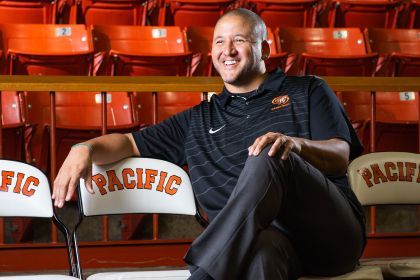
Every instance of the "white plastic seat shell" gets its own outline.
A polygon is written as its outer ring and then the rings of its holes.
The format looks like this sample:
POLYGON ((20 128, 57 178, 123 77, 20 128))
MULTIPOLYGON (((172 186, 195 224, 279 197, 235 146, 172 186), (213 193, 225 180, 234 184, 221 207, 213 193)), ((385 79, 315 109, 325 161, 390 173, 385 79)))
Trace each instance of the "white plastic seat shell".
MULTIPOLYGON (((37 168, 28 164, 20 162, 0 159, 0 172, 3 178, 2 187, 3 188, 0 192, 0 217, 33 217, 46 218, 50 219, 55 218, 54 214, 49 181, 44 173, 37 168)), ((0 276, 0 280, 63 280, 80 279, 75 277, 63 275, 28 275, 16 276, 0 276)))
POLYGON ((187 280, 191 273, 187 270, 159 270, 157 271, 143 271, 121 272, 115 272, 98 273, 91 276, 86 279, 88 280, 158 280, 156 279, 163 280, 187 280))

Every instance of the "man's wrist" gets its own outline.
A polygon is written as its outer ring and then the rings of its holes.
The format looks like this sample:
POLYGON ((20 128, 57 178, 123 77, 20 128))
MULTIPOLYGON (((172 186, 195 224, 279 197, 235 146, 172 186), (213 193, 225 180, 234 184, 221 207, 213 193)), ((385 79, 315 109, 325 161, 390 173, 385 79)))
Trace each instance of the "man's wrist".
POLYGON ((72 149, 76 147, 85 147, 89 150, 89 154, 92 155, 94 150, 92 145, 91 144, 82 142, 83 143, 79 143, 72 145, 71 149, 72 147, 72 149))

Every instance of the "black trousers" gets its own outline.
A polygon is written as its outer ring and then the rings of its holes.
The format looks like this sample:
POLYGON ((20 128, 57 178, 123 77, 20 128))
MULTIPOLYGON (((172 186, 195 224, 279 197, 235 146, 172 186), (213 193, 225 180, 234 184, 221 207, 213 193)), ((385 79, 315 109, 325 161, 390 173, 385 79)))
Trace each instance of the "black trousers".
POLYGON ((332 182, 327 179, 323 174, 295 153, 291 153, 288 159, 282 161, 278 156, 270 158, 267 154, 270 147, 266 147, 258 157, 250 156, 226 205, 200 236, 192 244, 184 259, 190 266, 191 280, 206 279, 224 280, 245 279, 261 280, 294 279, 303 274, 308 274, 329 276, 341 274, 351 271, 357 263, 363 249, 363 230, 348 201, 332 182))

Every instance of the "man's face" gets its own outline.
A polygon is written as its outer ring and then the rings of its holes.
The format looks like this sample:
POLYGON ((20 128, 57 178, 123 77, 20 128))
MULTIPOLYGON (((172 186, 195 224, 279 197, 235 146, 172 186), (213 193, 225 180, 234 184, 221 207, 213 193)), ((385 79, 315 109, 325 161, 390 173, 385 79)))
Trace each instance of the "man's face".
POLYGON ((265 70, 260 68, 263 63, 261 60, 261 39, 256 37, 255 33, 251 26, 242 17, 236 16, 227 16, 219 21, 215 28, 214 32, 212 48, 212 58, 213 64, 225 83, 235 86, 243 86, 252 83, 255 76, 265 70))

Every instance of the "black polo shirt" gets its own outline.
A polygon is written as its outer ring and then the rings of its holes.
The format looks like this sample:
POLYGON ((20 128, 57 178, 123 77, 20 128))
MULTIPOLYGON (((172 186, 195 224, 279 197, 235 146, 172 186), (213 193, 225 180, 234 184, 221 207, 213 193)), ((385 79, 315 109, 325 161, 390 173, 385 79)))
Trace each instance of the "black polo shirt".
MULTIPOLYGON (((333 138, 341 138, 348 142, 351 148, 351 158, 358 156, 362 152, 362 147, 341 105, 333 92, 322 79, 314 76, 298 77, 288 77, 279 69, 270 74, 257 90, 242 94, 231 94, 226 89, 219 95, 213 95, 210 101, 204 101, 194 107, 169 118, 158 124, 132 134, 142 156, 163 159, 179 165, 188 165, 194 192, 201 206, 211 221, 225 205, 234 187, 248 157, 248 148, 256 138, 268 132, 278 132, 291 136, 317 140, 325 140, 333 138)), ((347 178, 343 176, 328 177, 354 202, 355 198, 348 185, 347 178)))

